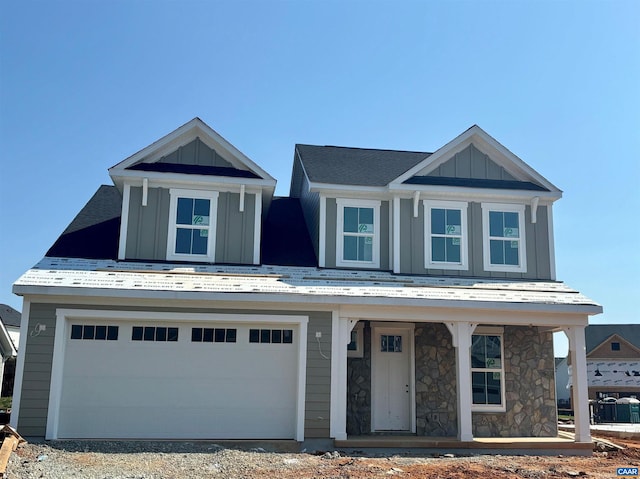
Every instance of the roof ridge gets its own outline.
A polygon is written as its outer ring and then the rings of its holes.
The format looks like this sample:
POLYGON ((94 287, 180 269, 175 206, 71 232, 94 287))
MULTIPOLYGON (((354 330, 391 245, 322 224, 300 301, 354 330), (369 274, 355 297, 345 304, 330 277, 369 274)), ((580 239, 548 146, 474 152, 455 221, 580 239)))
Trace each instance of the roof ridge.
POLYGON ((356 147, 333 145, 316 145, 296 143, 295 147, 302 146, 307 146, 321 148, 335 148, 356 150, 371 151, 397 152, 400 153, 411 153, 431 155, 433 152, 427 152, 411 150, 404 150, 381 148, 370 148, 356 147))

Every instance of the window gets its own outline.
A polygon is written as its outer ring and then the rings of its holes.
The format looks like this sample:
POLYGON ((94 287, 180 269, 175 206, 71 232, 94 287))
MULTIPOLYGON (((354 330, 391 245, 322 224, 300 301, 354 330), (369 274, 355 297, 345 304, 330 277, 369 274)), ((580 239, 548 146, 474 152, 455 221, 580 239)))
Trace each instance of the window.
POLYGON ((351 357, 362 358, 364 354, 363 347, 363 342, 364 336, 363 332, 364 328, 362 322, 358 322, 351 331, 350 338, 350 342, 347 346, 347 357, 351 357))
POLYGON ((371 267, 375 268, 379 267, 380 221, 380 202, 369 200, 357 200, 337 199, 337 228, 336 251, 336 266, 371 267))
POLYGON ((456 270, 468 270, 467 235, 467 203, 461 202, 437 201, 426 200, 423 202, 425 211, 425 268, 432 268, 456 270))
POLYGON ((250 343, 274 343, 291 344, 293 340, 293 330, 289 329, 279 330, 281 329, 250 329, 249 340, 250 343))
POLYGON ((132 329, 132 340, 135 341, 169 342, 178 342, 178 328, 174 327, 134 326, 132 329))
POLYGON ((503 339, 502 332, 498 333, 499 328, 492 328, 484 331, 479 327, 472 336, 471 357, 472 387, 472 408, 477 411, 505 411, 504 392, 503 339))
POLYGON ((116 341, 118 338, 119 326, 89 325, 78 325, 76 324, 71 326, 71 339, 94 340, 101 340, 116 341))
POLYGON ((223 342, 232 343, 236 343, 237 329, 215 328, 192 328, 192 342, 207 342, 212 343, 214 342, 219 343, 223 342))
POLYGON ((486 271, 519 272, 526 272, 525 226, 524 222, 525 210, 525 205, 493 204, 482 204, 483 224, 483 253, 484 267, 486 271))
POLYGON ((383 352, 402 352, 402 336, 398 335, 381 335, 380 338, 381 338, 380 351, 383 352))
POLYGON ((167 259, 195 261, 204 261, 213 262, 215 253, 215 230, 218 192, 175 189, 170 189, 170 213, 167 246, 167 259))
POLYGON ((620 351, 620 343, 618 342, 611 342, 611 350, 614 351, 620 351))

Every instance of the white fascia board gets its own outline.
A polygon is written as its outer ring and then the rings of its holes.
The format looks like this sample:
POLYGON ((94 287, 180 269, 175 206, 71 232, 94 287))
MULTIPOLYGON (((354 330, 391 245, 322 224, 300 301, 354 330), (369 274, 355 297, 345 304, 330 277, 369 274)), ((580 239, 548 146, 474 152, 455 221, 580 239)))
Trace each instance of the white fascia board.
POLYGON ((389 187, 390 191, 403 194, 403 198, 410 198, 417 191, 421 192, 420 199, 441 199, 445 198, 465 200, 467 201, 506 200, 525 201, 529 202, 536 197, 540 198, 540 204, 543 205, 551 203, 561 198, 562 192, 556 192, 525 190, 513 190, 490 188, 460 187, 456 186, 434 185, 394 184, 389 187))
POLYGON ((226 177, 205 175, 198 175, 175 173, 151 172, 132 170, 128 170, 124 176, 112 176, 113 183, 120 187, 125 184, 129 184, 133 186, 142 186, 144 178, 148 179, 148 187, 182 187, 207 189, 229 185, 244 185, 248 188, 252 187, 273 190, 276 185, 275 180, 268 180, 249 178, 226 177))
POLYGON ((386 186, 376 187, 370 186, 350 185, 327 184, 314 182, 315 183, 309 183, 309 191, 321 193, 328 197, 336 196, 335 197, 345 196, 346 192, 348 197, 374 198, 379 200, 381 194, 385 195, 388 194, 388 189, 386 186))
POLYGON ((435 299, 375 297, 277 293, 265 293, 245 292, 241 293, 151 290, 130 290, 110 288, 88 288, 29 286, 13 285, 13 293, 22 296, 55 294, 61 296, 81 297, 128 298, 166 300, 180 300, 195 301, 200 300, 242 303, 243 307, 255 302, 268 303, 300 303, 300 309, 304 309, 308 304, 393 306, 394 307, 446 308, 470 310, 495 310, 508 311, 594 315, 602 313, 602 306, 593 304, 559 304, 541 303, 451 300, 441 300, 435 299))
POLYGON ((481 151, 490 156, 492 160, 504 168, 515 177, 524 181, 533 179, 552 192, 561 196, 562 191, 479 127, 474 125, 421 162, 401 175, 390 183, 390 187, 394 188, 424 169, 430 171, 434 170, 453 156, 473 143, 481 151))
POLYGON ((109 169, 109 174, 118 176, 121 171, 143 160, 151 162, 192 141, 198 136, 208 147, 216 150, 222 157, 236 167, 243 166, 267 180, 271 180, 275 183, 275 179, 200 119, 196 117, 190 121, 109 169))
POLYGON ((17 356, 17 352, 6 328, 4 324, 0 320, 0 346, 2 350, 2 355, 3 359, 6 359, 17 356))

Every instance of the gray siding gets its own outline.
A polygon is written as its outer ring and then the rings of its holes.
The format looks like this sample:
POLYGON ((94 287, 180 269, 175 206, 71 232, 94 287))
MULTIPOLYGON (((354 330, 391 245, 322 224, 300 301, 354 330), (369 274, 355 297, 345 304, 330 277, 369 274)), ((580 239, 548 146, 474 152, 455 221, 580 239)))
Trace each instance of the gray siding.
MULTIPOLYGON (((57 304, 42 304, 32 303, 30 309, 29 332, 39 323, 46 326, 46 330, 36 336, 28 335, 25 347, 25 358, 21 400, 18 422, 18 429, 23 436, 41 438, 45 437, 48 406, 57 308, 73 308, 88 309, 87 305, 57 304)), ((119 310, 139 310, 163 312, 247 314, 305 315, 309 317, 307 341, 307 361, 305 411, 305 437, 329 438, 330 400, 330 381, 331 361, 322 357, 315 335, 316 330, 321 332, 320 346, 324 355, 331 359, 331 312, 285 311, 228 310, 214 309, 182 309, 135 307, 118 307, 119 310)), ((104 310, 113 309, 115 305, 109 306, 89 306, 90 309, 104 310)))
POLYGON ((528 205, 525 209, 525 216, 527 273, 488 272, 484 270, 483 259, 483 248, 482 215, 481 204, 475 202, 469 203, 468 213, 468 223, 469 231, 468 240, 469 270, 465 271, 434 269, 426 269, 424 253, 425 244, 424 223, 424 206, 420 204, 419 214, 417 218, 413 218, 413 201, 401 199, 400 216, 401 227, 400 238, 401 273, 475 277, 507 278, 514 279, 551 279, 549 242, 548 235, 548 213, 547 206, 538 206, 537 217, 537 223, 531 223, 531 211, 528 205))
POLYGON ((244 212, 239 211, 240 194, 236 193, 220 193, 218 200, 218 210, 216 230, 216 250, 215 259, 217 263, 253 264, 253 258, 255 227, 255 208, 256 194, 245 194, 244 212))
POLYGON ((228 167, 233 167, 233 165, 220 156, 216 151, 210 148, 198 138, 191 142, 180 147, 175 151, 161 158, 158 163, 167 163, 193 165, 205 166, 228 167))
POLYGON ((305 222, 316 254, 317 259, 319 256, 319 233, 320 211, 320 198, 318 193, 309 191, 308 181, 305 175, 301 178, 302 185, 300 199, 301 209, 302 207, 305 222))
MULTIPOLYGON (((326 203, 326 234, 325 243, 326 247, 325 260, 325 266, 328 268, 336 268, 337 214, 337 203, 335 198, 327 198, 326 203)), ((380 270, 391 270, 389 255, 389 201, 381 201, 380 210, 380 223, 379 227, 380 233, 380 270)))
POLYGON ((427 175, 430 176, 464 178, 502 180, 516 180, 505 169, 494 162, 472 144, 471 145, 455 155, 427 175))
POLYGON ((128 225, 125 256, 127 259, 160 260, 166 260, 170 197, 168 188, 148 188, 147 206, 142 206, 142 187, 131 187, 130 195, 128 225))

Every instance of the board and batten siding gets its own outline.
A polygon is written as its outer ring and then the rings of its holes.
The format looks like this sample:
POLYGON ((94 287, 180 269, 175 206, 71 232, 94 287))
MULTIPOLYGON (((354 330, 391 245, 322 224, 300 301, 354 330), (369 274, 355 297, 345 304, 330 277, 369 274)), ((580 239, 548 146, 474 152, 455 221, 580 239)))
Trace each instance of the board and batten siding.
MULTIPOLYGON (((147 206, 142 206, 142 187, 131 187, 125 257, 134 260, 166 260, 168 235, 170 198, 169 189, 163 188, 148 188, 147 206)), ((219 194, 218 201, 216 232, 216 262, 223 263, 253 264, 253 256, 255 225, 255 194, 245 194, 245 212, 239 212, 240 193, 223 192, 219 194)))
POLYGON ((159 159, 157 163, 166 163, 190 165, 224 167, 233 168, 233 165, 220 156, 216 151, 210 148, 198 138, 181 147, 169 154, 159 159))
MULTIPOLYGON (((494 180, 508 180, 512 181, 516 179, 503 168, 491 160, 489 156, 483 153, 472 144, 459 152, 432 171, 428 173, 428 176, 440 177, 461 178, 487 179, 494 180)), ((421 171, 417 176, 424 174, 421 171)))
POLYGON ((319 258, 319 233, 320 211, 320 197, 318 193, 309 191, 309 186, 307 178, 303 175, 301 179, 302 187, 301 185, 300 203, 303 213, 304 218, 313 246, 317 258, 319 258))
POLYGON ((228 315, 232 323, 234 314, 271 315, 302 315, 310 317, 307 328, 307 358, 305 408, 305 437, 314 438, 329 438, 331 362, 331 340, 331 312, 305 311, 254 310, 240 309, 236 310, 196 308, 190 309, 135 307, 128 307, 117 305, 89 305, 31 303, 28 321, 28 331, 33 331, 37 324, 43 325, 47 328, 38 335, 28 335, 25 347, 24 368, 19 413, 17 424, 19 432, 25 437, 44 438, 46 431, 56 320, 56 309, 75 309, 146 311, 185 313, 207 313, 228 315), (318 341, 315 335, 316 331, 321 332, 322 336, 318 341))
POLYGON ((425 229, 424 224, 425 218, 424 205, 420 203, 418 217, 413 217, 413 200, 402 199, 400 209, 400 272, 404 274, 421 274, 472 277, 506 278, 513 279, 534 279, 547 280, 551 279, 549 239, 548 230, 548 213, 547 206, 542 205, 538 206, 536 223, 531 223, 531 210, 529 205, 525 207, 525 229, 527 272, 523 273, 485 271, 483 261, 483 239, 481 203, 473 202, 468 203, 468 270, 457 270, 429 269, 425 268, 425 229))
MULTIPOLYGON (((337 203, 336 198, 326 198, 325 257, 325 266, 328 268, 336 268, 337 228, 337 203)), ((380 225, 378 225, 378 233, 380 236, 380 249, 379 253, 380 261, 380 270, 391 270, 389 256, 389 201, 381 201, 380 208, 380 225)))

